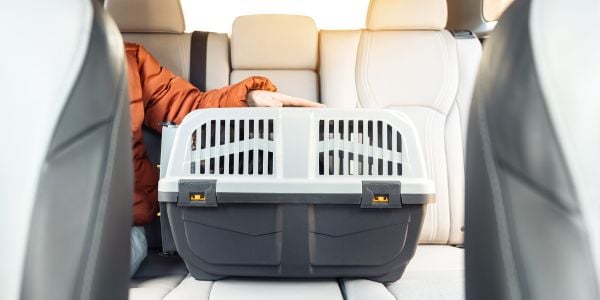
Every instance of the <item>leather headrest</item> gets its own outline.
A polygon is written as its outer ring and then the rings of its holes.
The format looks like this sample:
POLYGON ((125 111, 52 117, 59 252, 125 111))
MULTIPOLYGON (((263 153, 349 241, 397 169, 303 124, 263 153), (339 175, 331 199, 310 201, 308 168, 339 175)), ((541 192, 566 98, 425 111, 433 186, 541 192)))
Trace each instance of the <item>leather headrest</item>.
POLYGON ((121 32, 128 33, 138 33, 142 32, 155 33, 183 33, 185 29, 185 23, 181 5, 179 0, 105 0, 105 7, 117 24, 121 32))
POLYGON ((446 0, 371 0, 367 18, 367 29, 372 30, 441 30, 445 28, 447 20, 447 5, 446 0))
POLYGON ((232 68, 237 69, 306 69, 317 69, 318 41, 318 32, 314 20, 309 17, 293 15, 249 15, 238 17, 233 24, 231 38, 232 68))

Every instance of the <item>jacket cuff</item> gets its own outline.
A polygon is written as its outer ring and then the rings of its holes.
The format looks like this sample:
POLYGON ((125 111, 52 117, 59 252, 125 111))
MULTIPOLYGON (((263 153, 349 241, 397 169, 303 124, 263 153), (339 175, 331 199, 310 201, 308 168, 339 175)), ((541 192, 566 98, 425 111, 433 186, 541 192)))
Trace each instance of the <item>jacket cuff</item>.
POLYGON ((243 80, 241 83, 246 87, 247 91, 248 92, 254 90, 261 90, 275 92, 277 91, 277 88, 268 78, 260 76, 253 76, 243 80))

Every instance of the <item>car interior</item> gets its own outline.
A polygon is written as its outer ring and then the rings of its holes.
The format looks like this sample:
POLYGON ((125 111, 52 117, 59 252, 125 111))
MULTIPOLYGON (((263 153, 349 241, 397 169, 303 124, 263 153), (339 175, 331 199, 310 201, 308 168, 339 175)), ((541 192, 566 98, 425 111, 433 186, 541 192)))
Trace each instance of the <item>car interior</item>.
MULTIPOLYGON (((370 0, 363 28, 321 29, 311 16, 267 13, 236 16, 229 32, 192 31, 187 28, 180 0, 42 0, 0 3, 0 19, 4 19, 5 40, 14 45, 0 50, 3 60, 0 76, 8 94, 0 100, 7 117, 5 131, 0 160, 5 171, 0 180, 4 208, 0 213, 1 299, 167 299, 171 300, 282 299, 397 299, 600 299, 600 186, 594 183, 600 176, 600 85, 600 35, 600 1, 516 0, 370 0), (168 225, 174 209, 163 206, 154 221, 145 228, 149 247, 148 256, 131 279, 128 273, 132 178, 128 87, 123 41, 141 44, 165 67, 203 91, 221 88, 250 76, 263 76, 272 80, 280 92, 326 104, 325 110, 388 110, 403 115, 419 140, 426 177, 433 183, 436 198, 425 206, 417 242, 397 281, 371 280, 374 274, 346 277, 279 277, 232 274, 208 280, 195 279, 176 231, 168 225)), ((144 127, 144 140, 150 160, 163 171, 161 134, 144 127)), ((360 247, 347 242, 348 253, 360 247)), ((240 243, 240 252, 254 252, 240 243)), ((378 245, 366 245, 375 253, 378 245)))

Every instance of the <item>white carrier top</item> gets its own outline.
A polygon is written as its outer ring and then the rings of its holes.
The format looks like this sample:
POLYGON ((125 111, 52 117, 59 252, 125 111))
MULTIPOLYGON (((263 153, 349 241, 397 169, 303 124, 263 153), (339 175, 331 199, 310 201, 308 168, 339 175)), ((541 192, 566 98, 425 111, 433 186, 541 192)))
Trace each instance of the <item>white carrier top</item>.
MULTIPOLYGON (((202 109, 190 113, 179 126, 170 125, 163 128, 163 139, 159 190, 161 194, 178 192, 180 180, 216 180, 216 193, 265 194, 361 194, 363 181, 391 181, 400 183, 402 196, 427 196, 430 200, 435 192, 434 184, 427 175, 420 141, 411 120, 399 111, 378 109, 359 109, 257 108, 233 108, 229 109, 202 109)), ((159 201, 170 201, 165 197, 159 197, 159 201)))

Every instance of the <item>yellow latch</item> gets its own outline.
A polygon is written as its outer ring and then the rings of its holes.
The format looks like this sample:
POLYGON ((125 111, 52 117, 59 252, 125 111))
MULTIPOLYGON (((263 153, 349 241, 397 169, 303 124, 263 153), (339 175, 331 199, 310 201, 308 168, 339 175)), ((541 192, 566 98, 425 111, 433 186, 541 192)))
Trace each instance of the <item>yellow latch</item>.
POLYGON ((204 193, 190 193, 189 200, 192 201, 205 201, 206 199, 204 193))
POLYGON ((372 199, 373 204, 374 203, 381 204, 385 204, 389 203, 389 196, 387 195, 374 195, 372 199))

